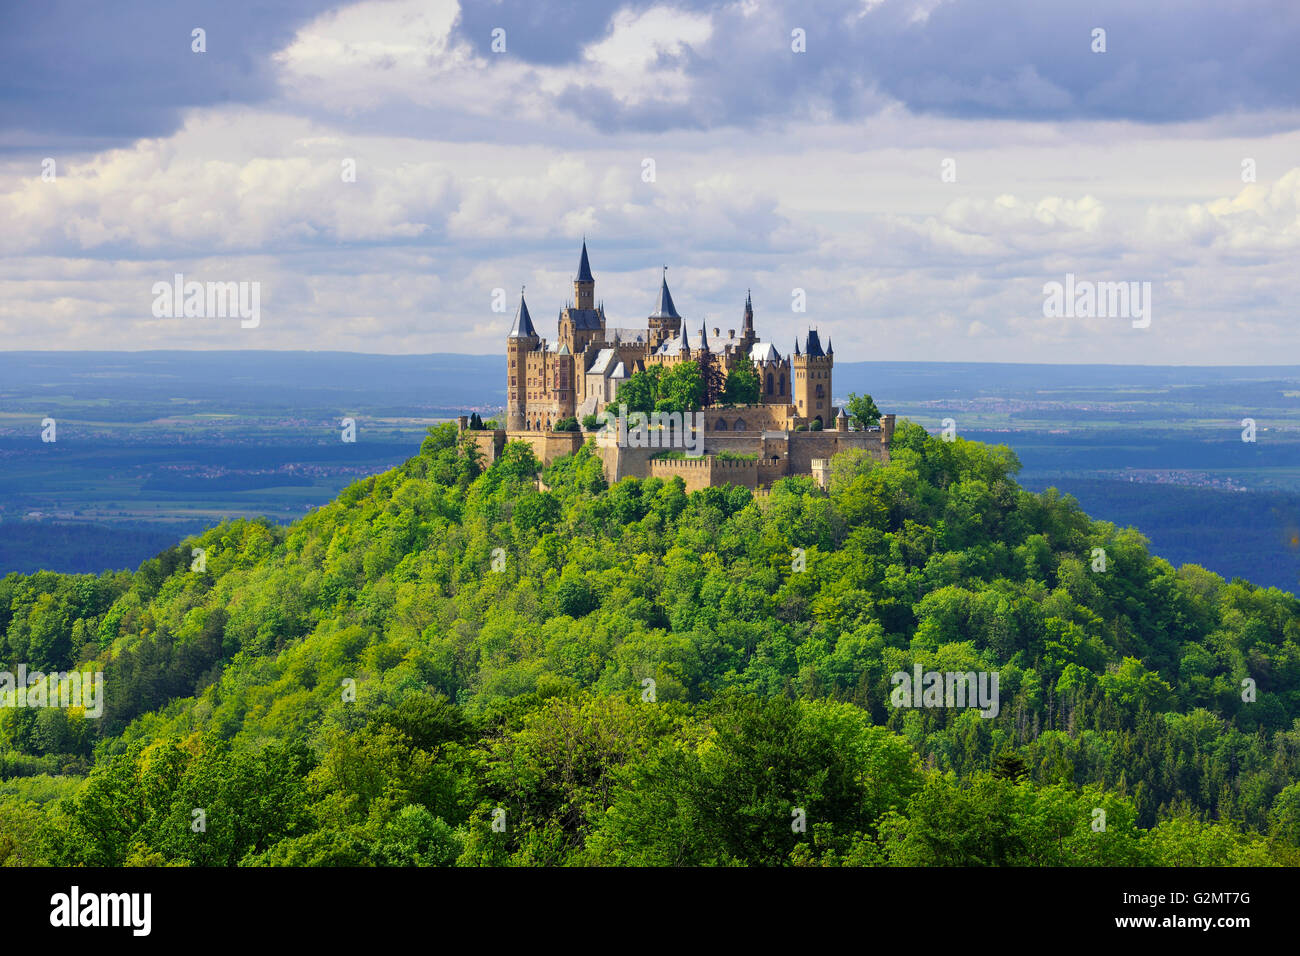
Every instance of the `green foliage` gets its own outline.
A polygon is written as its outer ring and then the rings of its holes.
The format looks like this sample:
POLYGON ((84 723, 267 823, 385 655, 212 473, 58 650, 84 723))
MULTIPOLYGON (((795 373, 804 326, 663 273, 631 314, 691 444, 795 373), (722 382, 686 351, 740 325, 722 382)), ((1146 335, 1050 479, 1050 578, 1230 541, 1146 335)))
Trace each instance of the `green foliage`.
POLYGON ((670 367, 659 377, 658 401, 671 403, 670 411, 692 411, 700 409, 704 398, 705 387, 699 363, 688 361, 670 367))
POLYGON ((646 370, 634 372, 618 389, 617 402, 627 405, 629 413, 637 411, 647 413, 654 411, 681 412, 701 409, 705 394, 705 384, 699 363, 688 361, 670 367, 652 366, 646 370))
POLYGON ((760 379, 750 359, 743 355, 727 375, 722 397, 723 403, 730 405, 743 405, 756 404, 760 401, 761 393, 760 379))
POLYGON ((542 470, 528 443, 510 442, 490 468, 461 452, 454 424, 431 429, 418 454, 399 469, 365 479, 286 529, 260 521, 229 521, 151 559, 130 575, 10 575, 0 580, 0 669, 103 670, 104 714, 97 720, 75 709, 0 708, 0 865, 130 865, 752 864, 757 865, 1295 865, 1300 846, 1300 604, 1291 595, 1151 558, 1140 534, 1089 520, 1070 497, 1018 489, 1014 453, 960 439, 946 443, 902 422, 888 464, 852 452, 834 459, 827 492, 805 477, 783 479, 764 496, 731 486, 686 494, 681 479, 605 482, 594 442, 542 470), (922 670, 999 674, 999 712, 891 706, 892 674, 922 670), (191 548, 205 549, 206 569, 191 571, 191 548), (1106 571, 1091 570, 1096 547, 1107 551, 1106 571), (1257 681, 1257 700, 1242 700, 1246 677, 1257 681), (194 809, 206 811, 206 830, 194 830, 194 809))
POLYGON ((881 414, 870 394, 859 396, 855 393, 850 392, 844 407, 846 413, 854 424, 860 429, 879 424, 881 414))
POLYGON ((660 378, 663 368, 658 365, 636 371, 618 387, 617 400, 620 404, 626 404, 629 412, 638 412, 648 413, 654 410, 656 401, 660 398, 660 378))

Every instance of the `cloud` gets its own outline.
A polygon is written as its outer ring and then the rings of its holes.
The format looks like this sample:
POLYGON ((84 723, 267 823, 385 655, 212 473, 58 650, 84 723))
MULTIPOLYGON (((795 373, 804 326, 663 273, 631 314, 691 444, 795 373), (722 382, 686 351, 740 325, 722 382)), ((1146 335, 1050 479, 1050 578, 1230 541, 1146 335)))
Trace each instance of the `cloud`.
POLYGON ((1288 0, 1247 0, 1228 8, 1217 0, 1134 5, 1128 0, 1102 0, 1085 8, 1027 0, 824 0, 811 7, 799 0, 674 0, 642 7, 618 2, 539 3, 534 0, 464 3, 453 0, 287 0, 271 5, 234 1, 213 8, 124 0, 111 4, 4 4, 0 22, 0 142, 7 149, 98 149, 174 132, 192 108, 250 105, 336 119, 353 129, 394 135, 442 128, 441 138, 475 137, 496 122, 499 135, 555 143, 581 129, 588 135, 610 130, 681 131, 863 119, 897 107, 915 115, 1052 122, 1100 118, 1158 124, 1248 114, 1273 128, 1296 128, 1300 86, 1292 55, 1300 39, 1300 8, 1288 0), (190 32, 197 26, 208 30, 206 54, 191 52, 190 32), (1092 52, 1092 30, 1106 29, 1106 53, 1092 52), (798 27, 807 37, 806 52, 793 52, 790 33, 798 27), (493 30, 504 30, 505 52, 493 52, 493 30))
MULTIPOLYGON (((763 2, 553 5, 364 0, 360 3, 292 6, 255 45, 233 46, 223 18, 209 33, 209 51, 249 60, 230 98, 212 100, 207 86, 230 67, 196 81, 197 60, 167 60, 180 79, 168 93, 143 93, 116 57, 132 49, 102 17, 103 50, 76 76, 101 86, 102 127, 84 121, 88 100, 46 101, 46 136, 94 140, 92 150, 11 151, 0 163, 0 332, 12 347, 228 347, 497 352, 509 316, 490 311, 494 290, 526 286, 540 330, 568 298, 579 236, 589 236, 600 295, 616 325, 644 325, 665 262, 682 314, 724 329, 738 325, 745 289, 753 288, 759 328, 783 349, 809 324, 833 335, 840 358, 1059 361, 1300 361, 1294 261, 1300 230, 1300 138, 1282 104, 1295 82, 1275 73, 1278 39, 1294 35, 1294 16, 1261 2, 1253 8, 1276 17, 1220 30, 1224 40, 1251 40, 1249 59, 1205 40, 1221 16, 1192 5, 1166 38, 1151 31, 1173 19, 1165 7, 1096 7, 1109 32, 1107 55, 1072 53, 1093 22, 1036 3, 1012 7, 1013 21, 971 1, 827 3, 815 8, 763 2), (149 316, 149 287, 179 271, 201 279, 262 281, 265 320, 256 333, 149 316), (1123 321, 1043 319, 1041 286, 1070 272, 1099 281, 1151 281, 1156 299, 1154 325, 1140 337, 1123 321), (808 29, 808 54, 790 52, 793 27, 808 29), (1258 162, 1259 184, 1239 182, 1244 158, 1258 162), (507 53, 490 51, 492 27, 507 29, 507 53), (58 179, 41 181, 41 156, 56 156, 58 179), (807 291, 808 313, 790 311, 794 287, 807 291), (957 181, 940 178, 945 159, 956 158, 957 181), (356 161, 355 183, 340 175, 345 160, 356 161), (655 180, 642 178, 644 160, 655 160, 655 180)), ((80 25, 67 35, 71 52, 83 41, 80 25)))
POLYGON ((264 103, 274 96, 277 87, 276 70, 270 56, 292 40, 296 30, 339 0, 280 0, 275 4, 230 2, 219 4, 156 3, 151 0, 115 0, 111 3, 56 1, 45 3, 0 3, 0 145, 7 149, 73 150, 121 145, 137 138, 170 134, 183 123, 185 109, 229 103, 264 103), (207 53, 193 53, 191 35, 194 28, 206 29, 207 53))

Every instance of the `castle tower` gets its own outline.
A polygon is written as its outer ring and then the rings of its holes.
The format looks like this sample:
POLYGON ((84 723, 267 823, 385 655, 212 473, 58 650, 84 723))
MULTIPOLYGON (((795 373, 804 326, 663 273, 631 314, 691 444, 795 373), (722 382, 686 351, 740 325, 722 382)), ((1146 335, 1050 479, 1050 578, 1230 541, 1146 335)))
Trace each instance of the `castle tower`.
POLYGON ((677 337, 681 333, 682 321, 676 310, 666 282, 667 267, 665 264, 657 308, 648 318, 649 334, 651 348, 657 348, 666 340, 677 337))
POLYGON ((594 293, 594 278, 591 271, 584 236, 578 272, 574 282, 574 298, 575 308, 582 310, 595 310, 594 293))
POLYGON ((835 427, 832 415, 832 382, 833 354, 823 350, 816 330, 808 330, 803 351, 799 351, 797 340, 795 354, 792 358, 792 399, 797 415, 810 423, 819 419, 825 428, 835 427))
POLYGON ((758 340, 754 327, 754 317, 751 296, 749 290, 747 290, 740 342, 740 349, 747 353, 753 344, 758 340))
POLYGON ((534 327, 521 288, 521 299, 507 339, 507 430, 521 430, 525 428, 528 397, 528 376, 527 355, 538 347, 540 340, 534 327))
POLYGON ((561 311, 558 324, 557 344, 568 348, 573 355, 583 355, 593 343, 602 343, 605 338, 605 322, 603 308, 597 306, 594 295, 594 279, 584 238, 580 257, 579 268, 574 281, 574 298, 572 304, 561 311))

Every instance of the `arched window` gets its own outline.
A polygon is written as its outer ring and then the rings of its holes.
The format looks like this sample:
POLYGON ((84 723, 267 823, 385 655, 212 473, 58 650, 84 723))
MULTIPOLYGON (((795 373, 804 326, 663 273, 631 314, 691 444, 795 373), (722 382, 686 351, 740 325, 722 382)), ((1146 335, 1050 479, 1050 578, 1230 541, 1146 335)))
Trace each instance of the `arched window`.
POLYGON ((771 395, 773 392, 773 375, 769 372, 766 377, 766 394, 771 395))
POLYGON ((784 395, 786 392, 786 378, 783 372, 780 376, 779 381, 780 394, 784 395))
POLYGON ((738 418, 735 423, 734 428, 735 431, 746 431, 746 425, 744 420, 738 418))
POLYGON ((816 388, 816 397, 820 398, 824 397, 824 385, 818 384, 816 388))
POLYGON ((718 419, 715 425, 715 431, 727 431, 727 425, 724 419, 718 419))

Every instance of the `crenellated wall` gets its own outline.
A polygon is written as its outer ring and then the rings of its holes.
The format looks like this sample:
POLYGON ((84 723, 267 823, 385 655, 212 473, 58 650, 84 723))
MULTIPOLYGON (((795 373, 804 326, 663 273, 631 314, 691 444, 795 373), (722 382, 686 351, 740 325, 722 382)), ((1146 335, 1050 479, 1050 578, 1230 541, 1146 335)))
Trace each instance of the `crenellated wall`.
POLYGON ((705 456, 700 458, 668 459, 655 459, 650 461, 647 477, 656 477, 667 480, 675 476, 682 479, 688 492, 724 484, 732 484, 753 489, 757 487, 758 466, 756 461, 748 459, 720 459, 713 456, 705 456))
MULTIPOLYGON (((595 452, 601 459, 606 480, 611 484, 627 477, 643 478, 680 476, 689 490, 729 483, 751 488, 768 488, 777 480, 790 475, 814 475, 824 481, 829 458, 848 449, 862 449, 880 461, 888 461, 895 416, 886 415, 878 428, 866 431, 801 431, 781 430, 709 431, 705 433, 701 458, 656 459, 666 450, 660 447, 637 448, 595 443, 595 452), (758 457, 754 460, 717 458, 722 453, 758 457)), ((578 432, 492 431, 469 431, 462 428, 461 434, 474 443, 486 465, 498 459, 507 441, 525 441, 544 465, 579 450, 591 434, 578 432)), ((733 417, 738 410, 727 410, 733 417)))

